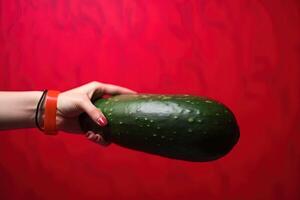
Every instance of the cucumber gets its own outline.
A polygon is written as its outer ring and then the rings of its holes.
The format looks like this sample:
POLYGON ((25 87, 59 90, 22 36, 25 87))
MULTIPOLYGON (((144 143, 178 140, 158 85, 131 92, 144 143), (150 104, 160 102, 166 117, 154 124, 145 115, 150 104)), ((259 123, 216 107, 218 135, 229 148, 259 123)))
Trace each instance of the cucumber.
POLYGON ((91 120, 86 113, 81 114, 79 118, 80 125, 83 131, 91 130, 96 132, 102 131, 105 139, 109 140, 118 145, 135 150, 158 155, 174 159, 197 162, 209 161, 217 159, 223 156, 229 152, 237 142, 239 138, 239 128, 236 120, 232 112, 224 105, 214 100, 202 97, 187 95, 167 95, 145 94, 132 94, 128 95, 119 95, 108 98, 97 99, 93 104, 102 111, 108 120, 108 125, 102 128, 91 120))

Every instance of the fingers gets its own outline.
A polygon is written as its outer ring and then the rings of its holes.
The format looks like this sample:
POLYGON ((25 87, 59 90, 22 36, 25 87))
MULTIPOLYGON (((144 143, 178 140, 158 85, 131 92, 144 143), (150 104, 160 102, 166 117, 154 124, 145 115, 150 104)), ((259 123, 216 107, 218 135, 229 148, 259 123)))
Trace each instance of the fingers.
POLYGON ((136 94, 137 92, 127 88, 111 84, 107 84, 98 82, 91 82, 94 84, 95 88, 93 92, 93 98, 98 98, 102 96, 104 94, 116 95, 119 94, 136 94))
POLYGON ((104 94, 109 94, 113 95, 120 94, 136 94, 137 92, 127 88, 123 87, 110 84, 104 84, 103 89, 104 94))
POLYGON ((107 124, 107 120, 102 112, 97 107, 96 108, 94 104, 87 98, 80 102, 80 104, 81 108, 85 111, 94 122, 101 126, 105 126, 107 124))
POLYGON ((91 141, 94 142, 103 146, 108 146, 111 142, 105 140, 103 136, 99 133, 95 133, 91 131, 89 131, 86 133, 86 137, 91 141))

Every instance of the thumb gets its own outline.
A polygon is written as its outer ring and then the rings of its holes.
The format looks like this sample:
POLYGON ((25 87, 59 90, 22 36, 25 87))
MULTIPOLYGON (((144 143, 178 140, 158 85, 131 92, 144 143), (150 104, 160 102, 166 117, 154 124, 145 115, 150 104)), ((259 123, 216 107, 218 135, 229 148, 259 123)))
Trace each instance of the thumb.
POLYGON ((107 124, 107 120, 104 115, 101 111, 100 109, 99 109, 95 106, 92 103, 89 99, 82 101, 80 105, 81 107, 89 116, 94 122, 101 126, 105 126, 107 124))

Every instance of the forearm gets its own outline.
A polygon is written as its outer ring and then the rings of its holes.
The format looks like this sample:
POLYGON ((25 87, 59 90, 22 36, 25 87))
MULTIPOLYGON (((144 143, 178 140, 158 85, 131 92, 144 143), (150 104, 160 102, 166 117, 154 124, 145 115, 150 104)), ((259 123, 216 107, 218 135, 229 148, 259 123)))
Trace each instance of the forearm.
POLYGON ((20 92, 0 92, 0 130, 10 129, 27 128, 31 128, 35 127, 35 115, 36 109, 38 102, 42 95, 42 91, 24 91, 20 92))

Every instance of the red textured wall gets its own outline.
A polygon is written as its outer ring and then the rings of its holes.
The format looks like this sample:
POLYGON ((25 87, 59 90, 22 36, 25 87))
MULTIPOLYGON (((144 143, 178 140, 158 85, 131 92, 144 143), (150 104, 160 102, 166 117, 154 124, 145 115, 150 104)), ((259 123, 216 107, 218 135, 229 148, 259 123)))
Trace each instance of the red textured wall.
POLYGON ((63 91, 94 80, 121 85, 146 93, 184 93, 209 96, 227 104, 236 114, 241 130, 241 137, 238 144, 229 155, 215 162, 203 163, 192 163, 167 159, 130 150, 114 145, 104 148, 88 141, 84 136, 62 133, 54 137, 45 136, 35 129, 4 131, 0 133, 0 199, 137 199, 209 199, 232 200, 300 199, 300 108, 299 104, 300 94, 300 4, 298 0, 232 0, 224 1, 202 0, 156 0, 152 1, 142 0, 137 1, 121 0, 54 0, 50 1, 40 0, 0 0, 0 90, 29 90, 58 89, 63 91))

